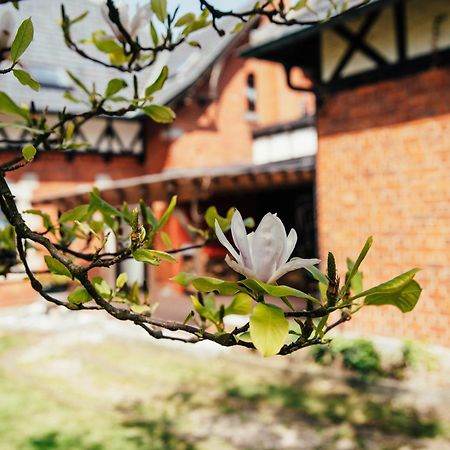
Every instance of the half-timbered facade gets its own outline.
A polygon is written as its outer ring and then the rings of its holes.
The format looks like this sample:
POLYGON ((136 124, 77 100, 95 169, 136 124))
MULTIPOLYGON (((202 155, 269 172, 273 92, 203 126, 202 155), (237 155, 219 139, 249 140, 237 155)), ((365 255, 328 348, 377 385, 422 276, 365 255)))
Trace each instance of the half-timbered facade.
MULTIPOLYGON (((415 266, 423 269, 419 275, 424 291, 417 310, 405 316, 391 308, 375 313, 369 309, 345 327, 350 331, 417 338, 445 345, 450 345, 450 310, 448 304, 450 284, 449 236, 450 232, 450 138, 450 3, 445 0, 373 0, 316 26, 299 26, 281 30, 268 25, 255 32, 244 55, 279 62, 286 71, 288 83, 293 89, 315 91, 318 102, 317 126, 318 150, 316 162, 317 223, 320 257, 325 260, 327 251, 334 251, 344 271, 345 258, 356 254, 367 236, 374 234, 375 244, 364 266, 366 285, 372 285, 394 274, 415 266), (291 75, 300 68, 308 75, 311 85, 293 82, 291 75)), ((317 14, 326 14, 326 0, 308 3, 317 14)), ((355 6, 356 2, 349 2, 348 6, 355 6)))

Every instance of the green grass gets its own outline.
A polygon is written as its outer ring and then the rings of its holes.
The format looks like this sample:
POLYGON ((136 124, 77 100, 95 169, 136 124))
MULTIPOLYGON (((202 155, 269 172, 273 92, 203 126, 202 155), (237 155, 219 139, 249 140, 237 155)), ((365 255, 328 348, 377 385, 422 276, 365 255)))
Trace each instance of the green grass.
POLYGON ((278 449, 272 428, 276 425, 293 430, 309 430, 324 440, 319 448, 332 448, 333 442, 344 432, 363 450, 366 442, 381 439, 380 447, 393 448, 408 444, 418 438, 432 438, 442 434, 441 418, 422 414, 412 405, 400 407, 390 393, 388 397, 351 388, 343 379, 325 388, 316 382, 323 379, 327 369, 314 368, 313 375, 296 370, 285 371, 278 360, 263 360, 258 357, 239 353, 232 357, 203 358, 186 352, 158 346, 151 343, 112 339, 94 343, 64 343, 64 337, 3 335, 0 339, 0 424, 1 450, 259 450, 278 449), (246 426, 251 423, 260 429, 253 441, 245 442, 246 426), (243 443, 233 438, 239 430, 243 436, 243 443))

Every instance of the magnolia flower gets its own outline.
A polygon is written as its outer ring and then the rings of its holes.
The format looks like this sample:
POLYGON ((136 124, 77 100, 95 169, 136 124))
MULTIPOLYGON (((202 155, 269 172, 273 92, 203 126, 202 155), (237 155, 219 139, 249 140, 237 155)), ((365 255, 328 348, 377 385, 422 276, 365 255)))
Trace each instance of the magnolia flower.
MULTIPOLYGON (((142 27, 149 23, 152 13, 149 3, 138 6, 133 17, 130 22, 129 15, 129 5, 122 1, 117 3, 116 7, 117 7, 119 13, 120 21, 123 26, 134 40, 142 27)), ((124 41, 124 38, 117 26, 109 17, 109 11, 106 5, 103 5, 101 10, 105 20, 106 20, 116 38, 120 41, 124 41)))
POLYGON ((294 270, 311 266, 319 263, 320 259, 311 259, 293 258, 288 262, 289 257, 294 249, 297 241, 297 232, 292 228, 287 236, 283 223, 275 214, 268 213, 263 218, 255 231, 247 234, 241 214, 236 209, 231 222, 231 230, 234 243, 238 250, 228 241, 216 220, 215 225, 216 236, 221 243, 230 253, 234 260, 227 255, 225 260, 232 269, 248 278, 254 278, 270 284, 275 282, 286 273, 294 270))

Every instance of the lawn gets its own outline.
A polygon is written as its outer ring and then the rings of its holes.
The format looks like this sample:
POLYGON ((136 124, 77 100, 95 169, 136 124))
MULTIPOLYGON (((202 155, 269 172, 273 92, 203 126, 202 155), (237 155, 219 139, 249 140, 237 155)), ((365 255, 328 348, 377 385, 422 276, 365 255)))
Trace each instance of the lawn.
POLYGON ((386 380, 368 385, 316 365, 304 357, 263 359, 247 352, 212 353, 208 346, 195 351, 159 345, 153 341, 98 334, 95 330, 50 334, 8 332, 0 334, 0 450, 186 450, 377 449, 440 449, 450 448, 445 420, 445 392, 443 386, 434 386, 429 394, 435 399, 441 396, 442 406, 425 404, 411 388, 414 383, 386 380))

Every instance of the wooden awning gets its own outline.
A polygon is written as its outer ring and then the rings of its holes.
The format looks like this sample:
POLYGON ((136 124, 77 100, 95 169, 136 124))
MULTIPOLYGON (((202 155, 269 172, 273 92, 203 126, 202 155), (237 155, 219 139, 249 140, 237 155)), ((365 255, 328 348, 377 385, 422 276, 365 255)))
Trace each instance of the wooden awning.
MULTIPOLYGON (((103 181, 100 189, 102 197, 111 204, 119 204, 126 200, 129 204, 136 204, 141 197, 147 202, 161 200, 166 201, 173 195, 178 195, 178 202, 184 202, 194 200, 206 200, 212 197, 229 193, 252 192, 305 184, 313 181, 314 176, 315 160, 314 155, 300 158, 258 165, 252 164, 193 169, 173 170, 161 173, 120 180, 103 181)), ((84 186, 69 193, 61 193, 36 199, 33 203, 37 205, 54 204, 64 210, 89 201, 89 193, 94 185, 90 187, 84 186)))

